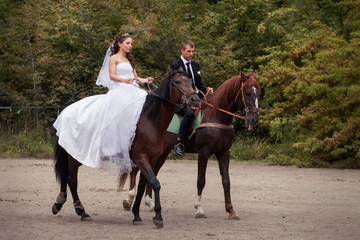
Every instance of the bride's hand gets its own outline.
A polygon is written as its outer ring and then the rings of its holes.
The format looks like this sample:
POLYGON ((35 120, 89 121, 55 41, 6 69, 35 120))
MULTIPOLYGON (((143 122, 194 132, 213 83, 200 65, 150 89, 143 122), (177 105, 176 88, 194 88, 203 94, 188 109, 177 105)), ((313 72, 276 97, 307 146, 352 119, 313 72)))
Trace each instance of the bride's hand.
POLYGON ((147 79, 147 83, 152 83, 154 79, 153 77, 148 77, 147 79))
POLYGON ((128 78, 126 81, 127 84, 131 84, 133 81, 133 79, 132 78, 128 78))

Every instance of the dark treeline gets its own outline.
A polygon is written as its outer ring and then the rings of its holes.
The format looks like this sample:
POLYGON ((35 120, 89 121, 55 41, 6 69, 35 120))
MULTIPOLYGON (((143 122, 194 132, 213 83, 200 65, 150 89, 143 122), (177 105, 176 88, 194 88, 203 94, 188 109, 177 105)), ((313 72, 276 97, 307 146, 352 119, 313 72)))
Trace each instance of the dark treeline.
POLYGON ((133 54, 139 76, 154 76, 157 82, 162 80, 169 64, 180 56, 180 43, 187 38, 195 41, 197 53, 194 59, 201 64, 203 81, 215 88, 232 76, 237 75, 240 70, 245 72, 256 71, 263 90, 260 101, 261 123, 255 133, 245 133, 242 121, 236 121, 235 125, 242 139, 257 137, 263 142, 285 146, 266 155, 268 159, 293 163, 309 162, 316 167, 336 163, 348 167, 360 168, 360 45, 360 2, 356 0, 229 0, 225 1, 201 0, 137 0, 133 1, 83 0, 61 1, 43 0, 21 1, 0 0, 0 108, 0 133, 5 134, 35 128, 39 123, 53 135, 51 126, 57 115, 65 106, 86 96, 107 92, 104 88, 94 85, 105 53, 113 38, 119 31, 132 33, 134 40, 133 54))

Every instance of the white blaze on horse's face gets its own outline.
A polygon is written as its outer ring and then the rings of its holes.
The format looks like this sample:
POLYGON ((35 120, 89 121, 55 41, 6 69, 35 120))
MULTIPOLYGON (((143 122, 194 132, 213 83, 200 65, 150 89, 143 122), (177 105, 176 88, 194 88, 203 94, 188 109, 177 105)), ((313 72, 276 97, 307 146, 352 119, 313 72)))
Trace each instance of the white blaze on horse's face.
MULTIPOLYGON (((256 97, 255 104, 255 107, 258 108, 258 98, 256 97)), ((255 96, 257 96, 257 89, 254 87, 252 87, 254 91, 255 95, 255 96)))

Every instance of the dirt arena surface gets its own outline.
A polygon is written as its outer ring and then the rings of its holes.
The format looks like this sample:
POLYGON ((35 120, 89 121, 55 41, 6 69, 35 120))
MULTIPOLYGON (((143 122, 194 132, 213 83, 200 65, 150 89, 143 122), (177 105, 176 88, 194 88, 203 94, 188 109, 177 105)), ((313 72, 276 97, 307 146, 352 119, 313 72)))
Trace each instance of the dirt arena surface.
POLYGON ((204 190, 202 202, 207 219, 194 219, 195 210, 193 206, 196 194, 197 163, 193 161, 168 160, 159 174, 164 223, 164 228, 158 230, 152 222, 153 213, 142 202, 141 209, 142 225, 132 225, 133 213, 122 209, 122 200, 127 196, 127 192, 116 192, 117 178, 102 170, 81 166, 79 174, 79 192, 80 198, 87 212, 93 218, 92 222, 82 222, 75 213, 70 194, 67 201, 57 216, 52 214, 51 208, 59 192, 59 185, 55 180, 52 160, 8 159, 0 159, 0 239, 60 239, 187 239, 349 239, 360 239, 360 170, 304 169, 293 167, 270 166, 265 163, 243 162, 231 162, 230 169, 233 205, 241 220, 227 220, 228 214, 224 211, 223 192, 217 162, 213 161, 209 162, 207 173, 207 183, 204 190))

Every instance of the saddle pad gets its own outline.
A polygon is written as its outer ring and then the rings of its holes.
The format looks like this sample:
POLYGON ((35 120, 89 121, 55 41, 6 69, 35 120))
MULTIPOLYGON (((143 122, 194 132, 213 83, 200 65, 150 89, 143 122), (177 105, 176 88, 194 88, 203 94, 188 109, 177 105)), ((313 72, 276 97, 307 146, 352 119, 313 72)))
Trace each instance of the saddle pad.
MULTIPOLYGON (((183 117, 178 114, 174 114, 174 115, 170 124, 167 130, 169 132, 177 134, 179 133, 180 124, 183 117)), ((191 126, 193 128, 200 124, 201 122, 201 110, 199 110, 199 111, 196 118, 193 122, 191 126)))

